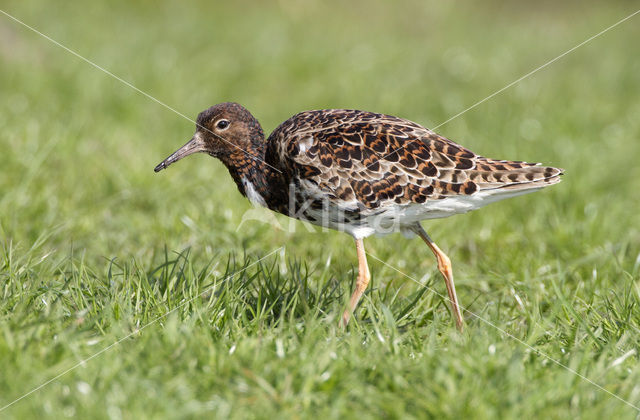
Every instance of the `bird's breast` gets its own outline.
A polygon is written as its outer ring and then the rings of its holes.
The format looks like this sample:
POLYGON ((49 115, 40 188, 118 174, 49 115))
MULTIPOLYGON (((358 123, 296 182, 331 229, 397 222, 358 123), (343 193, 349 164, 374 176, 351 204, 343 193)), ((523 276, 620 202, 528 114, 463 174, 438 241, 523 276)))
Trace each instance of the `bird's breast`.
POLYGON ((266 207, 267 205, 265 199, 251 181, 244 176, 242 179, 242 184, 245 194, 248 199, 253 205, 258 206, 266 207))

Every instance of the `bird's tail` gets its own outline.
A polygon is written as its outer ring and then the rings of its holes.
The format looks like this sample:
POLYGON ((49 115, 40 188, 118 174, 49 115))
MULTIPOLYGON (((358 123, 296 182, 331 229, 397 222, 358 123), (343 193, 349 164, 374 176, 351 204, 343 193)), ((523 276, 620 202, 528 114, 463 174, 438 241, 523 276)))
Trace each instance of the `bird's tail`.
POLYGON ((487 196, 491 196, 491 201, 497 201, 506 198, 535 191, 550 185, 560 182, 564 169, 546 166, 541 166, 537 163, 533 163, 509 161, 502 161, 487 159, 482 159, 478 163, 475 169, 469 174, 470 178, 478 186, 478 193, 487 196))

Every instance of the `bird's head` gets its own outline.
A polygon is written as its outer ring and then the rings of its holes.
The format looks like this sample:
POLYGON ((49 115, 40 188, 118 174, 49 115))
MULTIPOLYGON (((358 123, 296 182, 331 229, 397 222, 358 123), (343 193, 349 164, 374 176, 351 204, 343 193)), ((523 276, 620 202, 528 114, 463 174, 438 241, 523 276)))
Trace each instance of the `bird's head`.
POLYGON ((166 168, 173 163, 189 155, 200 152, 223 159, 233 154, 238 153, 255 156, 259 155, 264 143, 264 134, 258 121, 252 116, 250 112, 240 105, 232 102, 226 102, 211 107, 202 112, 198 116, 196 124, 196 131, 192 138, 180 148, 155 167, 155 173, 166 168))

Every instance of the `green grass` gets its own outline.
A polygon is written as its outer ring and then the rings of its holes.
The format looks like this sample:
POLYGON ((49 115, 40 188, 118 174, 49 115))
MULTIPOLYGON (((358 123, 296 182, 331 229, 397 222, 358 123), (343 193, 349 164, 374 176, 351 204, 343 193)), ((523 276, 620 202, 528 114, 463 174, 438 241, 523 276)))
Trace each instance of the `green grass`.
MULTIPOLYGON (((636 410, 539 354, 547 355, 635 405, 640 405, 640 164, 640 56, 638 15, 499 95, 439 128, 439 132, 486 156, 544 162, 567 169, 563 182, 544 191, 495 204, 473 213, 425 223, 425 228, 453 261, 460 303, 483 320, 466 313, 468 328, 458 334, 442 295, 445 290, 428 247, 398 235, 366 240, 368 252, 431 288, 425 288, 371 257, 372 285, 346 332, 336 326, 355 279, 356 259, 352 240, 341 232, 311 233, 296 221, 294 233, 252 220, 237 228, 250 204, 240 196, 223 166, 205 155, 192 157, 156 175, 152 168, 193 134, 194 125, 0 14, 0 408, 122 339, 119 343, 0 412, 1 418, 182 418, 199 417, 236 418, 638 418, 636 410)), ((268 131, 297 111, 325 107, 353 107, 403 116, 432 127, 636 10, 632 2, 554 4, 443 2, 286 2, 227 2, 223 5, 113 2, 96 3, 4 1, 5 10, 190 117, 214 103, 233 99, 249 108, 268 131)))

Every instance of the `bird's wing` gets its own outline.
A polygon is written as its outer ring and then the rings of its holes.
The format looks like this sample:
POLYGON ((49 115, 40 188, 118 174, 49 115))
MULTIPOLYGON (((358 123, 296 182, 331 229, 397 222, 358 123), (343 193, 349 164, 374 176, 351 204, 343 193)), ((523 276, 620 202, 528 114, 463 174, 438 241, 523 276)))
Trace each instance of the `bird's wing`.
POLYGON ((344 203, 372 209, 383 206, 419 203, 460 195, 472 195, 482 190, 503 189, 526 189, 542 183, 549 184, 562 173, 560 169, 539 166, 535 163, 487 159, 411 121, 386 115, 354 110, 322 110, 303 112, 284 122, 269 138, 267 160, 279 166, 316 193, 344 203))

